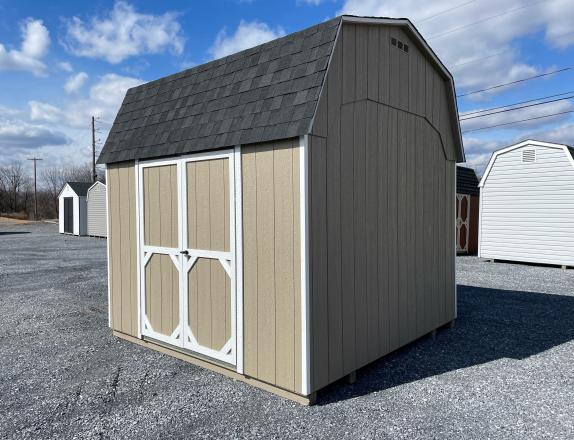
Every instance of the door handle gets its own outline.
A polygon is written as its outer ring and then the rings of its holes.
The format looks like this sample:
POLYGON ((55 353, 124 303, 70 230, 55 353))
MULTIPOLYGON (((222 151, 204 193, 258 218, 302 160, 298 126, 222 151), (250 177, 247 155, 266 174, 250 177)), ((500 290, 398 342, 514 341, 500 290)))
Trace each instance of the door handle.
POLYGON ((188 257, 189 253, 187 250, 184 250, 180 251, 180 254, 185 255, 187 255, 188 257))

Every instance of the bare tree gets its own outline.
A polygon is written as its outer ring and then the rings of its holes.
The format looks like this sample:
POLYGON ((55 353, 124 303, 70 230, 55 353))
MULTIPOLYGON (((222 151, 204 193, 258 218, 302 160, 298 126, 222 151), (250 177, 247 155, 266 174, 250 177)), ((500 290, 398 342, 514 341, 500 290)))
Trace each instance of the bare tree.
POLYGON ((60 167, 52 167, 44 168, 41 173, 41 178, 43 186, 49 197, 52 208, 50 212, 58 213, 58 195, 66 182, 91 182, 92 176, 92 171, 91 164, 89 162, 79 165, 71 165, 60 167))
POLYGON ((23 189, 26 180, 23 165, 21 161, 16 161, 9 165, 0 168, 1 179, 6 190, 9 194, 9 200, 8 207, 12 212, 17 212, 19 207, 18 200, 19 193, 23 189))

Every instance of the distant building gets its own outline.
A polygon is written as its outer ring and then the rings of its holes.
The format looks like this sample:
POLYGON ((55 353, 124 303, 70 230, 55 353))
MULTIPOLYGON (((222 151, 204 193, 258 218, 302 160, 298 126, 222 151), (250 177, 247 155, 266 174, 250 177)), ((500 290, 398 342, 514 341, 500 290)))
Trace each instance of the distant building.
POLYGON ((93 184, 90 182, 66 182, 59 194, 59 232, 65 234, 69 234, 81 236, 87 235, 87 206, 86 202, 87 190, 93 184))
POLYGON ((479 197, 480 191, 478 186, 479 182, 475 172, 472 168, 457 166, 456 191, 456 247, 457 253, 462 253, 475 255, 478 250, 479 201, 479 197))
POLYGON ((573 149, 565 145, 538 141, 528 140, 498 151, 494 153, 481 180, 479 248, 479 256, 489 259, 551 264, 566 266, 574 266, 574 166, 573 149))

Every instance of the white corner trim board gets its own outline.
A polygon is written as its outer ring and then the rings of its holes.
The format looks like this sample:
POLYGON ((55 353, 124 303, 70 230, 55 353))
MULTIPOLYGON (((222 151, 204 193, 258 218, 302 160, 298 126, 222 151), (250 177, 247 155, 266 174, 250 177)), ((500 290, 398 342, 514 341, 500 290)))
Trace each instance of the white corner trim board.
POLYGON ((308 136, 300 136, 300 201, 301 255, 301 326, 302 348, 302 395, 309 395, 311 392, 311 371, 310 348, 310 300, 309 296, 310 292, 309 277, 309 245, 308 234, 309 228, 308 205, 308 136))

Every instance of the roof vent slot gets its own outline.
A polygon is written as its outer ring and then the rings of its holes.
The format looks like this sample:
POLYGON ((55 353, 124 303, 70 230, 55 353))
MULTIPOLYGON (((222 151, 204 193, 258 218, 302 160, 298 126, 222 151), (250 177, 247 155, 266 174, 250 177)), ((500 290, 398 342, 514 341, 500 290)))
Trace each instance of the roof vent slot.
POLYGON ((528 163, 535 162, 536 160, 536 150, 534 149, 524 149, 522 152, 522 162, 524 163, 528 163))
POLYGON ((391 37, 391 44, 400 50, 405 53, 408 53, 409 51, 409 46, 403 42, 394 37, 391 37))

